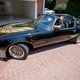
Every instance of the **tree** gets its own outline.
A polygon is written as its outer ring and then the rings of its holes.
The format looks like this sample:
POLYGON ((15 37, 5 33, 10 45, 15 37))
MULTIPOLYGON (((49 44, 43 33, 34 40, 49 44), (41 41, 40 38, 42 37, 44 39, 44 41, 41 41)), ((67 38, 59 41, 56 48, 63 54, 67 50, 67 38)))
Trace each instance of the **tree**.
POLYGON ((52 8, 53 10, 56 3, 56 0, 45 0, 45 7, 52 10, 52 8))
POLYGON ((69 0, 67 4, 66 12, 71 15, 78 17, 80 17, 80 0, 69 0))
POLYGON ((65 9, 66 9, 67 6, 66 3, 59 3, 61 4, 57 4, 54 9, 55 12, 58 13, 66 13, 65 9))

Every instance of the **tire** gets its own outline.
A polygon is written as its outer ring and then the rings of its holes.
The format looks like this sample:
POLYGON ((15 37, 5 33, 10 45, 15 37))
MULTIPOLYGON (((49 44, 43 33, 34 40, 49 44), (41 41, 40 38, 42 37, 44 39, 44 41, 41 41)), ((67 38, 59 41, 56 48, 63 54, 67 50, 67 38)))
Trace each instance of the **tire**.
POLYGON ((74 28, 73 33, 76 33, 76 29, 75 30, 74 28))
POLYGON ((80 34, 78 35, 73 39, 69 42, 72 42, 74 44, 80 43, 80 34))
POLYGON ((8 48, 8 50, 9 56, 15 59, 22 60, 26 59, 28 55, 29 51, 29 47, 23 44, 14 44, 12 45, 8 48))
POLYGON ((79 34, 76 39, 76 43, 80 43, 80 34, 79 34))

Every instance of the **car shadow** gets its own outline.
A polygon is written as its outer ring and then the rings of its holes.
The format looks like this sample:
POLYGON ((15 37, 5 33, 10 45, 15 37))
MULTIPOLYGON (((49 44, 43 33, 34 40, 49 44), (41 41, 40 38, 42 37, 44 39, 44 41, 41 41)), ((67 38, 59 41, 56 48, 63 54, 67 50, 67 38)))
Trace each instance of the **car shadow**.
POLYGON ((5 62, 9 60, 11 58, 4 58, 0 57, 0 61, 4 61, 5 62))
MULTIPOLYGON (((46 46, 34 49, 30 51, 29 55, 38 54, 40 52, 41 52, 53 49, 65 46, 72 44, 72 43, 66 41, 66 42, 59 43, 46 46)), ((3 58, 0 57, 0 61, 5 61, 5 62, 9 60, 11 60, 14 58, 5 58, 7 57, 3 58)), ((13 59, 15 60, 17 60, 17 59, 13 59)))

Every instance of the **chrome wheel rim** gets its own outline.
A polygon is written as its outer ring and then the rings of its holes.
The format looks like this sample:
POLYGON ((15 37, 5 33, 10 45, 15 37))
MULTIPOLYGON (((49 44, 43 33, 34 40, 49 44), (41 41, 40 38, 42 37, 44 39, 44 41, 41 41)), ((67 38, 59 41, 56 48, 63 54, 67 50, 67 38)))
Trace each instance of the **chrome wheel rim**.
POLYGON ((19 59, 24 57, 25 52, 22 47, 21 47, 17 45, 13 45, 9 47, 9 54, 14 58, 19 58, 19 59))
POLYGON ((77 43, 80 43, 80 34, 77 39, 77 43))

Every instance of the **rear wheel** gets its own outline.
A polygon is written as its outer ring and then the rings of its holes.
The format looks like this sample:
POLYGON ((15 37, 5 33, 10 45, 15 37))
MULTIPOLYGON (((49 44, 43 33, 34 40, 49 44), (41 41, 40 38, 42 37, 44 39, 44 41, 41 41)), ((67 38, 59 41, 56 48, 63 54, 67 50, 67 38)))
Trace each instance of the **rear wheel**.
POLYGON ((11 45, 8 49, 8 52, 11 57, 16 59, 23 60, 21 59, 26 59, 28 55, 29 51, 29 47, 23 44, 15 44, 11 45))
POLYGON ((76 33, 76 29, 75 30, 74 28, 73 33, 76 33))
POLYGON ((75 44, 80 43, 80 34, 78 35, 73 39, 69 41, 75 44))
POLYGON ((79 34, 76 39, 76 43, 80 43, 80 34, 79 34))

